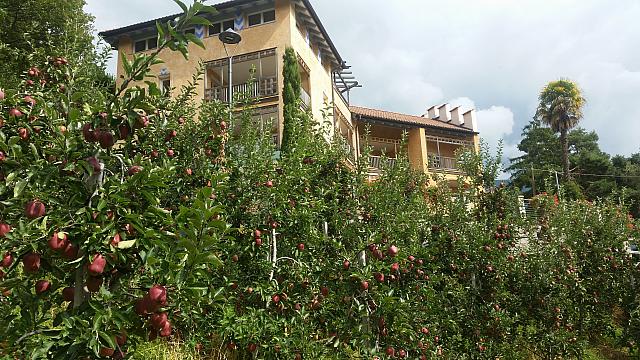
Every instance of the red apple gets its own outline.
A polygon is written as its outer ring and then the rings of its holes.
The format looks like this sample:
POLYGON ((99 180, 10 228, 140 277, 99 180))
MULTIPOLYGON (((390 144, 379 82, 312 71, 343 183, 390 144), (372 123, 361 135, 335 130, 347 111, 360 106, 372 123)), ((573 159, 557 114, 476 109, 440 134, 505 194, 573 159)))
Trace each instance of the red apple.
POLYGON ((60 232, 54 232, 54 233, 51 237, 48 243, 50 248, 54 251, 59 251, 64 249, 68 243, 68 237, 66 233, 60 232))
POLYGON ((185 174, 189 176, 190 176, 194 173, 193 172, 191 168, 187 168, 185 171, 185 174))
POLYGON ((9 111, 9 115, 12 117, 21 117, 23 115, 21 111, 15 108, 13 108, 9 111))
POLYGON ((99 160, 95 157, 89 157, 91 158, 87 158, 86 160, 93 169, 94 173, 98 173, 98 172, 102 171, 102 166, 99 160))
POLYGON ((254 238, 261 238, 261 234, 262 234, 260 230, 255 230, 254 233, 254 238))
POLYGON ((91 263, 89 264, 88 269, 89 273, 93 276, 97 276, 101 275, 104 271, 105 267, 107 263, 105 258, 100 254, 95 254, 91 263))
POLYGON ((394 348, 390 347, 389 346, 386 350, 386 354, 390 357, 394 357, 395 353, 395 352, 394 348))
POLYGON ((343 262, 343 266, 344 270, 348 270, 350 267, 350 262, 348 260, 344 260, 343 262))
POLYGON ((165 287, 160 285, 155 285, 148 291, 149 299, 154 303, 160 305, 166 305, 167 301, 167 292, 165 287))
POLYGON ((159 156, 159 152, 158 151, 154 149, 153 151, 152 149, 151 156, 151 157, 156 158, 160 157, 159 156))
POLYGON ((171 335, 171 323, 168 321, 167 321, 162 328, 159 333, 161 337, 167 337, 171 335))
POLYGON ((23 98, 24 102, 32 106, 32 107, 35 106, 36 102, 36 100, 30 96, 28 95, 23 98))
POLYGON ((280 296, 276 294, 272 296, 272 301, 276 304, 278 304, 280 301, 280 296))
POLYGON ((40 280, 36 283, 35 288, 36 294, 41 294, 48 291, 49 290, 51 285, 49 281, 44 280, 40 280))
POLYGON ((143 170, 143 167, 136 165, 132 166, 128 169, 128 175, 132 176, 136 174, 137 174, 143 170))
POLYGON ((120 140, 124 140, 128 138, 131 132, 131 130, 128 124, 127 123, 123 123, 118 126, 119 136, 120 140))
POLYGON ((167 313, 157 313, 152 315, 150 319, 150 323, 155 329, 159 330, 163 329, 168 320, 168 316, 167 313))
POLYGON ((82 128, 83 138, 84 136, 85 141, 90 142, 96 142, 97 140, 96 135, 93 129, 93 125, 90 123, 85 123, 82 128))
POLYGON ((75 292, 75 288, 71 287, 67 287, 63 289, 62 294, 63 300, 66 301, 70 302, 74 301, 75 292))
POLYGON ((325 286, 321 288, 321 294, 325 297, 327 297, 329 295, 329 291, 328 287, 325 286))
POLYGON ((269 188, 273 187, 273 182, 270 180, 268 180, 265 184, 265 186, 269 188))
POLYGON ((121 237, 119 233, 116 233, 113 237, 110 243, 112 247, 117 247, 121 240, 121 237))
POLYGON ((114 354, 115 350, 111 348, 102 347, 99 351, 99 356, 102 357, 112 357, 114 354))
POLYGON ((167 142, 171 140, 177 136, 177 131, 175 130, 170 130, 167 134, 165 138, 166 143, 167 142))
POLYGON ((304 251, 305 247, 304 243, 300 243, 297 245, 297 249, 300 251, 304 251))
POLYGON ((220 124, 220 129, 223 131, 227 129, 227 125, 225 121, 221 121, 220 124))
POLYGON ((2 151, 0 151, 0 162, 3 161, 7 160, 6 159, 6 156, 4 152, 2 151))
POLYGON ((397 272, 399 269, 399 264, 397 263, 395 263, 391 265, 391 269, 393 272, 397 272))
POLYGON ((23 140, 28 140, 29 138, 29 133, 28 129, 22 127, 18 129, 18 131, 19 137, 23 140))
POLYGON ((147 301, 148 303, 146 296, 144 297, 136 300, 134 308, 135 313, 140 316, 143 316, 148 313, 147 308, 147 301))
POLYGON ((40 268, 41 258, 39 254, 35 253, 30 253, 26 255, 25 255, 23 259, 24 271, 28 273, 34 273, 38 272, 40 268))
POLYGON ((384 278, 384 274, 378 272, 374 274, 374 277, 376 281, 380 282, 384 282, 385 276, 384 278))
POLYGON ((120 334, 115 336, 116 343, 120 346, 122 346, 126 343, 127 339, 127 333, 123 330, 120 334))
POLYGON ((428 328, 424 327, 421 328, 421 333, 425 335, 428 335, 430 331, 429 330, 428 328))
POLYGON ((66 259, 71 261, 77 259, 78 250, 76 246, 73 244, 69 242, 65 247, 63 251, 63 255, 66 259))
POLYGON ((399 251, 397 247, 395 245, 391 245, 388 249, 387 252, 389 256, 393 257, 397 256, 399 251))
POLYGON ((370 284, 366 281, 362 281, 360 285, 360 288, 364 291, 366 291, 368 289, 369 285, 370 284))
POLYGON ((168 157, 174 157, 175 153, 173 149, 168 149, 166 153, 168 157))
POLYGON ((33 200, 28 202, 25 206, 25 215, 30 219, 35 219, 44 216, 46 213, 46 208, 44 204, 38 200, 33 200))
POLYGON ((231 259, 232 259, 233 262, 238 262, 239 260, 239 259, 238 255, 233 255, 231 259))
POLYGON ((99 291, 103 283, 103 278, 101 277, 88 277, 86 284, 87 288, 90 292, 94 293, 99 291))
POLYGON ((10 267, 13 262, 13 257, 11 253, 9 252, 8 252, 4 254, 4 255, 1 262, 0 263, 0 267, 2 267, 6 268, 10 267))
POLYGON ((150 122, 147 116, 141 115, 135 125, 136 128, 144 128, 148 126, 150 122))
POLYGON ((115 143, 115 139, 113 133, 110 131, 100 131, 98 135, 98 140, 100 144, 100 146, 104 149, 108 149, 112 147, 115 143))
POLYGON ((259 247, 262 246, 263 241, 262 240, 261 238, 256 238, 255 241, 255 245, 259 247))
POLYGON ((257 349, 257 345, 254 343, 250 343, 249 345, 248 343, 247 350, 252 353, 256 351, 257 349))
POLYGON ((11 226, 5 223, 0 223, 0 238, 2 238, 6 236, 10 231, 11 233, 11 226))

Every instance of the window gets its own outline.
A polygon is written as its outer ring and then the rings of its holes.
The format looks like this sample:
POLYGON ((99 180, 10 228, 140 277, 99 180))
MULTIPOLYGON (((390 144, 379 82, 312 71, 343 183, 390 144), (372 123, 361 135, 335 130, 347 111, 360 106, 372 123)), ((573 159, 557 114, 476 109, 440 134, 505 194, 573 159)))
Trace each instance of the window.
POLYGON ((275 21, 275 10, 271 10, 263 13, 263 23, 267 23, 275 21))
POLYGON ((250 14, 248 17, 248 23, 249 27, 263 24, 275 21, 275 10, 269 10, 263 12, 254 14, 250 14))
POLYGON ((167 78, 161 80, 162 89, 165 95, 165 96, 169 97, 170 96, 171 88, 171 82, 169 78, 167 78))
POLYGON ((221 23, 214 23, 216 24, 212 24, 209 28, 209 35, 211 36, 222 33, 221 28, 221 23))
POLYGON ((220 22, 214 23, 210 26, 209 27, 209 36, 215 36, 228 29, 233 29, 235 28, 234 24, 234 20, 226 20, 220 22))
POLYGON ((137 41, 134 44, 134 51, 137 52, 141 52, 154 49, 157 48, 157 38, 155 37, 151 38, 137 41))

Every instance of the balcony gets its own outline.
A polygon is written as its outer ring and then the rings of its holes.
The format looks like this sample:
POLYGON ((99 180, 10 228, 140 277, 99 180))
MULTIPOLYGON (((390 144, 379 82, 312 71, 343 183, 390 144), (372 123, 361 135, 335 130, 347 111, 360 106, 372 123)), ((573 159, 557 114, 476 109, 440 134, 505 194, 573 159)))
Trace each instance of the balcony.
POLYGON ((300 98, 301 102, 301 106, 304 110, 308 110, 311 106, 311 98, 308 92, 303 88, 301 88, 300 98))
MULTIPOLYGON (((258 79, 254 82, 248 82, 237 84, 232 87, 234 96, 240 94, 244 94, 250 98, 255 99, 259 99, 278 95, 278 88, 277 79, 275 76, 269 77, 258 79)), ((223 102, 228 102, 229 98, 228 94, 230 90, 225 86, 219 86, 205 89, 205 100, 219 100, 223 102)))
POLYGON ((381 167, 391 167, 395 166, 396 160, 396 158, 391 158, 380 156, 370 155, 369 158, 369 166, 379 172, 381 169, 381 167))
POLYGON ((439 155, 429 155, 428 164, 429 169, 433 171, 460 173, 461 172, 458 168, 457 163, 457 159, 452 157, 448 157, 439 155))

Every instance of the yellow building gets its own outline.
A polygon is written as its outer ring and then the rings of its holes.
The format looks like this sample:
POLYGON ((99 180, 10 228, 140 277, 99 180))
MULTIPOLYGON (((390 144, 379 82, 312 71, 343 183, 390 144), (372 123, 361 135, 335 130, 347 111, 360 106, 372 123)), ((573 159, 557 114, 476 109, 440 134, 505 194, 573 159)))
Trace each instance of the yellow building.
MULTIPOLYGON (((158 85, 166 89, 180 88, 191 80, 199 62, 206 63, 203 85, 196 90, 202 100, 216 99, 225 102, 229 100, 229 79, 231 79, 231 93, 249 93, 257 102, 255 117, 276 119, 273 130, 274 142, 279 143, 282 136, 283 110, 282 90, 283 86, 283 55, 287 47, 293 48, 298 55, 302 84, 301 101, 318 122, 326 121, 324 115, 328 113, 335 132, 339 132, 345 139, 353 158, 359 157, 365 124, 371 124, 371 143, 375 154, 370 160, 372 176, 379 170, 379 156, 384 153, 391 158, 395 157, 402 132, 407 131, 409 135, 407 146, 412 165, 417 169, 456 175, 454 152, 460 146, 477 146, 477 131, 472 113, 460 114, 459 108, 449 111, 447 106, 431 109, 422 117, 348 106, 349 92, 359 85, 328 35, 309 0, 233 0, 214 5, 218 13, 209 17, 212 27, 198 26, 187 30, 203 40, 206 50, 190 43, 189 60, 185 60, 180 53, 164 50, 159 54, 164 63, 153 66, 152 71, 157 77, 158 85), (238 32, 242 39, 238 44, 224 46, 217 35, 230 28, 238 32), (253 86, 249 82, 251 68, 255 70, 253 86), (229 71, 230 57, 232 62, 231 75, 229 71)), ((99 33, 122 56, 130 57, 135 53, 150 52, 157 48, 156 21, 165 22, 175 19, 178 14, 99 33)), ((118 79, 124 71, 120 61, 117 70, 118 79)))

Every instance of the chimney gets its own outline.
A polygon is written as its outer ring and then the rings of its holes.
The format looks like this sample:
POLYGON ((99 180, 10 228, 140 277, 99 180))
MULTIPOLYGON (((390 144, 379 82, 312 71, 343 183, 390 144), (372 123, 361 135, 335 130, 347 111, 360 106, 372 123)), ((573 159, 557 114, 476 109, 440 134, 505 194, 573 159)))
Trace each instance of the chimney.
POLYGON ((450 104, 442 104, 438 109, 439 113, 439 117, 438 120, 440 121, 447 122, 450 120, 449 105, 450 104))
POLYGON ((463 114, 464 123, 464 127, 475 132, 477 132, 478 131, 477 126, 476 115, 475 110, 469 110, 469 111, 463 114))
POLYGON ((451 119, 453 124, 458 126, 462 126, 464 122, 463 115, 462 117, 460 105, 451 110, 451 119))
POLYGON ((436 106, 435 105, 431 107, 427 110, 427 117, 430 119, 435 119, 437 116, 436 110, 436 106))

